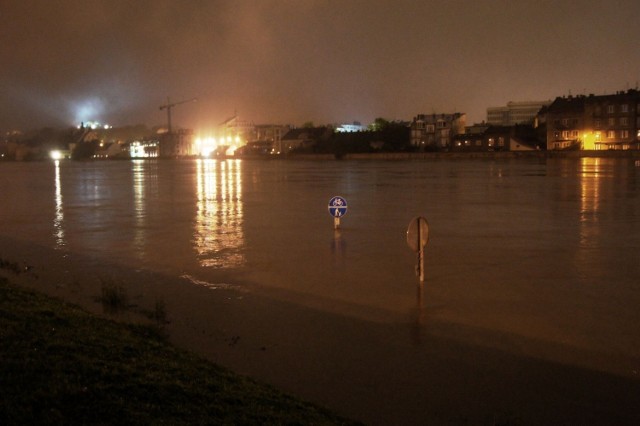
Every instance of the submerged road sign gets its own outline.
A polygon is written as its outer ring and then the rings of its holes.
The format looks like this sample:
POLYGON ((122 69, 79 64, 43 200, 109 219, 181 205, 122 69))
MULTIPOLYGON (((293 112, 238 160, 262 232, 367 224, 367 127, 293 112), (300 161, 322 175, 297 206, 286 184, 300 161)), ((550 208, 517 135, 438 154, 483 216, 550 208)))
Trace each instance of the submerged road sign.
POLYGON ((423 217, 417 217, 412 219, 408 227, 407 232, 407 243, 414 252, 418 252, 423 249, 426 245, 428 241, 429 226, 427 220, 423 217))
POLYGON ((346 200, 342 197, 338 196, 334 196, 329 202, 328 208, 330 215, 335 218, 339 218, 343 216, 347 213, 347 204, 346 200))

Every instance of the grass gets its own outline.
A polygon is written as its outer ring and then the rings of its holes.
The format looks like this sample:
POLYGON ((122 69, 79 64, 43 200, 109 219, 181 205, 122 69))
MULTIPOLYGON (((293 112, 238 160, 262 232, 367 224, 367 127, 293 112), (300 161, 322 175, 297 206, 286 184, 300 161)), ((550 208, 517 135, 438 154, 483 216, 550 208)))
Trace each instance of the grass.
MULTIPOLYGON (((12 285, 0 276, 0 404, 0 425, 27 424, 66 424, 137 425, 161 424, 176 425, 188 424, 243 425, 273 424, 282 425, 318 425, 355 424, 320 407, 300 400, 246 377, 237 375, 198 356, 170 345, 163 336, 159 327, 124 324, 94 316, 79 308, 12 285)), ((158 301, 155 314, 164 321, 164 304, 158 301)), ((122 294, 103 295, 119 306, 122 294)))
POLYGON ((100 278, 101 286, 101 296, 99 299, 102 304, 104 311, 108 313, 115 313, 128 309, 128 297, 125 289, 123 285, 119 284, 112 279, 100 278))

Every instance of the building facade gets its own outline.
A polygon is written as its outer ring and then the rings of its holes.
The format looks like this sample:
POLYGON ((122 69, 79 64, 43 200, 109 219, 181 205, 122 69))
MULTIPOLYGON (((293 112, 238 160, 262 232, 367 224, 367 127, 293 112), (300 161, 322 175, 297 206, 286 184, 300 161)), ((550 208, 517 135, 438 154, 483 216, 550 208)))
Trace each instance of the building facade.
POLYGON ((610 95, 586 95, 562 97, 558 97, 548 106, 544 112, 547 129, 547 150, 567 150, 572 149, 595 150, 621 150, 640 149, 640 93, 636 88, 610 95))
POLYGON ((462 113, 454 113, 452 114, 418 114, 412 121, 410 125, 411 132, 410 137, 411 146, 419 150, 438 150, 449 149, 452 144, 454 136, 465 133, 466 118, 466 114, 462 113))
POLYGON ((161 157, 181 157, 198 155, 199 153, 195 151, 193 130, 189 129, 181 129, 177 131, 169 133, 169 132, 160 135, 159 150, 161 157))
POLYGON ((508 102, 506 106, 496 107, 491 107, 487 108, 487 123, 491 125, 502 126, 509 126, 519 124, 532 124, 541 109, 551 104, 551 101, 526 101, 524 102, 508 102))
POLYGON ((252 135, 248 143, 251 143, 252 146, 261 146, 265 151, 268 147, 269 153, 278 154, 282 152, 282 138, 292 127, 288 125, 276 125, 264 124, 254 126, 252 135))

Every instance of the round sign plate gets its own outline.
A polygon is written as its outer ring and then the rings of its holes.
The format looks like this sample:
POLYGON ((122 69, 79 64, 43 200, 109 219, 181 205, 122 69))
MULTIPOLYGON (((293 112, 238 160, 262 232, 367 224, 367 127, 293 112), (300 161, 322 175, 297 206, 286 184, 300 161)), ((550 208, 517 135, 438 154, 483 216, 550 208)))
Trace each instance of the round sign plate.
POLYGON ((426 245, 428 241, 429 226, 427 220, 423 217, 417 217, 412 219, 408 227, 407 232, 407 244, 414 252, 418 252, 423 249, 426 245))
POLYGON ((343 197, 339 196, 334 196, 329 202, 328 206, 329 214, 334 217, 337 218, 344 216, 347 212, 347 201, 343 197))

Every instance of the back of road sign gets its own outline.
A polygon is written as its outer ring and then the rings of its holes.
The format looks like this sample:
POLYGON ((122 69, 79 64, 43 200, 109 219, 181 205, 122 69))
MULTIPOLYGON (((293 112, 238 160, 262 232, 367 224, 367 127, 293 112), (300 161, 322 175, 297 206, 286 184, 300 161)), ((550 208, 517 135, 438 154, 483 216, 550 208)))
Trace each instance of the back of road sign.
POLYGON ((414 252, 418 252, 422 250, 426 245, 428 241, 428 236, 429 228, 427 220, 423 217, 417 217, 412 219, 408 227, 407 232, 407 244, 414 252))

